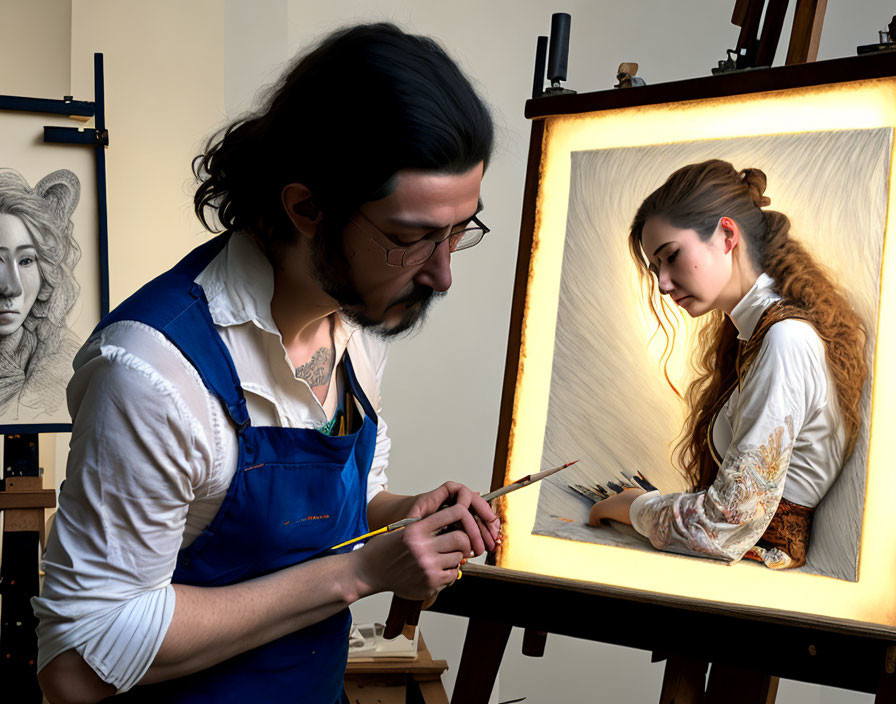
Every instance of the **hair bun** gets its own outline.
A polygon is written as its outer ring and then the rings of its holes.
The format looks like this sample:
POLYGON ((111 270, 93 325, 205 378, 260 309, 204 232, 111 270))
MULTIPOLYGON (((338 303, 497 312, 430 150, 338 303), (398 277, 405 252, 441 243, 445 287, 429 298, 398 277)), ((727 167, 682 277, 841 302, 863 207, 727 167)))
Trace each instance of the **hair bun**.
POLYGON ((740 180, 748 187, 751 198, 756 206, 760 208, 771 204, 771 199, 763 195, 767 185, 767 178, 764 172, 759 169, 751 169, 743 169, 739 174, 740 180))

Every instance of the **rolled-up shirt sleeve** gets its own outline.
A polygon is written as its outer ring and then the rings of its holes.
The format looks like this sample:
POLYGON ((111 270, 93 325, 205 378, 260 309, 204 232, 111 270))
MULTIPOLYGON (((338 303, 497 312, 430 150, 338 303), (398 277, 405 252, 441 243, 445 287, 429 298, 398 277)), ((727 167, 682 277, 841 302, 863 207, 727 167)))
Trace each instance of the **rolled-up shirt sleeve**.
MULTIPOLYGON (((41 595, 31 601, 38 619, 39 670, 60 653, 74 648, 103 679, 125 692, 139 682, 153 661, 171 621, 176 597, 170 584, 190 502, 194 499, 194 488, 208 473, 213 455, 205 433, 175 383, 158 374, 153 366, 96 336, 81 352, 75 363, 76 371, 69 388, 69 404, 74 422, 65 483, 43 561, 45 576, 41 595)), ((195 398, 200 410, 206 402, 199 389, 195 398)))
POLYGON ((734 562, 740 559, 759 540, 774 515, 782 495, 795 439, 809 416, 818 411, 826 400, 825 360, 823 346, 813 328, 803 321, 787 320, 773 325, 768 331, 757 356, 742 385, 737 413, 732 422, 732 440, 715 480, 706 491, 663 494, 652 492, 638 497, 629 509, 632 525, 658 549, 734 562))

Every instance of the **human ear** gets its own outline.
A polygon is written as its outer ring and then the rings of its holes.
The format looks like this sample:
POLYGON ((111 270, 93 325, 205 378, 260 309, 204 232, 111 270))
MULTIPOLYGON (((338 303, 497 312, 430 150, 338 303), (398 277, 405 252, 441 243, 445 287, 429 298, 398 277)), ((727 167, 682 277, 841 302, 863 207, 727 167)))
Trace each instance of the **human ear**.
POLYGON ((323 218, 323 214, 314 202, 310 190, 305 185, 298 183, 285 185, 281 193, 281 202, 288 217, 298 232, 307 237, 314 237, 323 218))
POLYGON ((719 222, 719 227, 724 237, 724 253, 728 255, 739 243, 739 235, 740 237, 739 227, 735 221, 727 217, 722 217, 719 222))

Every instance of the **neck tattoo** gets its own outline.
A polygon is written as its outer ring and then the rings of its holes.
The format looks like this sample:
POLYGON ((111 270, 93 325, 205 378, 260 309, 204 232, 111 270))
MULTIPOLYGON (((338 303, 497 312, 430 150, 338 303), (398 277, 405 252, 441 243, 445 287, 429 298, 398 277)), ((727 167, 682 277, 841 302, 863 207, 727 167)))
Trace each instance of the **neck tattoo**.
POLYGON ((328 384, 333 370, 333 362, 330 348, 326 347, 320 347, 313 355, 310 361, 303 365, 296 368, 295 373, 296 378, 305 380, 312 387, 328 384))

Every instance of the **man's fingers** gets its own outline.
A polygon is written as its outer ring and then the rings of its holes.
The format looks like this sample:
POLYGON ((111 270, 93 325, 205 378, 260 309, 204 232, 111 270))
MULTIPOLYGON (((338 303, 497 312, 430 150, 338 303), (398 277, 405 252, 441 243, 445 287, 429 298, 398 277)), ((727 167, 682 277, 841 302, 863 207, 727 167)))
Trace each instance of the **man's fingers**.
POLYGON ((460 577, 461 571, 460 565, 458 565, 453 568, 445 571, 449 576, 451 581, 449 582, 447 586, 453 585, 456 580, 460 577))
POLYGON ((470 542, 471 549, 474 554, 479 555, 486 550, 481 532, 474 519, 472 514, 467 510, 463 514, 460 519, 460 523, 470 542))
POLYGON ((470 534, 474 549, 479 555, 484 549, 495 550, 500 522, 490 505, 479 495, 470 491, 464 487, 464 491, 458 494, 459 502, 469 500, 469 510, 474 519, 475 528, 464 522, 465 528, 470 534), (479 549, 477 535, 482 541, 482 548, 479 549))
POLYGON ((438 536, 434 538, 432 544, 435 551, 441 554, 447 554, 457 552, 461 553, 462 557, 468 557, 471 551, 471 543, 468 535, 463 531, 450 531, 438 536))
POLYGON ((487 503, 479 496, 464 488, 455 495, 457 502, 453 505, 442 509, 420 521, 420 528, 429 532, 436 533, 457 523, 469 537, 472 551, 477 555, 487 550, 494 550, 496 546, 496 536, 498 529, 499 521, 487 503), (474 507, 478 509, 476 518, 471 511, 474 507))
POLYGON ((470 515, 466 507, 459 505, 453 505, 438 511, 421 520, 418 525, 422 528, 430 532, 434 533, 457 522, 461 521, 464 515, 470 515))
POLYGON ((480 518, 484 524, 488 526, 493 539, 497 540, 500 521, 491 506, 478 494, 473 494, 470 506, 472 512, 480 518))
POLYGON ((482 521, 478 516, 474 516, 477 525, 487 550, 494 551, 496 546, 496 541, 488 527, 482 521))
POLYGON ((499 536, 500 521, 489 504, 479 494, 471 494, 470 506, 469 510, 474 517, 485 548, 491 551, 495 550, 499 536))
POLYGON ((461 563, 468 556, 461 552, 450 552, 441 554, 438 559, 438 563, 443 570, 447 570, 456 569, 461 563))
POLYGON ((452 493, 448 483, 446 483, 421 496, 408 513, 408 517, 417 517, 422 518, 437 512, 451 497, 452 493))

